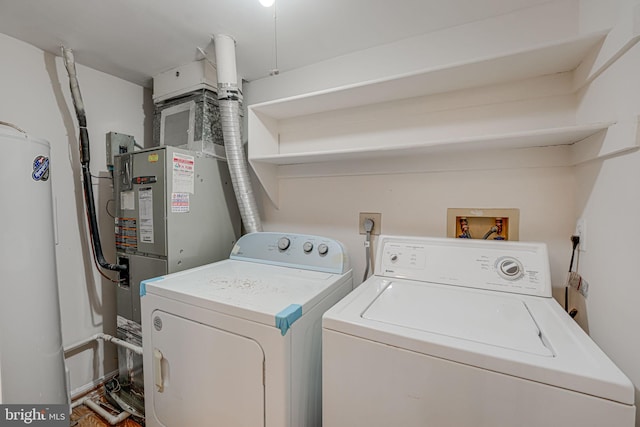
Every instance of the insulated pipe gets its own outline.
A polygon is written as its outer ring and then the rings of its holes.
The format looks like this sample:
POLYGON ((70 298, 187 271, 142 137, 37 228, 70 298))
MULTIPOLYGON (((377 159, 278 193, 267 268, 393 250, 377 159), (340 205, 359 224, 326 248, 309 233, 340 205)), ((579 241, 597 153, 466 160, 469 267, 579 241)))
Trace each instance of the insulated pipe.
POLYGON ((111 264, 106 261, 103 254, 99 233, 97 221, 90 169, 89 170, 90 159, 89 138, 87 128, 87 124, 85 111, 76 74, 75 62, 72 50, 62 47, 63 60, 69 76, 69 82, 74 106, 79 125, 80 135, 80 151, 83 181, 83 186, 89 226, 89 230, 93 247, 93 251, 96 261, 100 266, 109 270, 118 271, 127 271, 127 265, 111 264))
POLYGON ((229 35, 214 35, 218 82, 218 96, 225 150, 232 183, 245 229, 249 233, 262 231, 262 227, 257 206, 253 192, 241 138, 240 115, 240 104, 241 94, 238 88, 235 53, 235 41, 229 35))

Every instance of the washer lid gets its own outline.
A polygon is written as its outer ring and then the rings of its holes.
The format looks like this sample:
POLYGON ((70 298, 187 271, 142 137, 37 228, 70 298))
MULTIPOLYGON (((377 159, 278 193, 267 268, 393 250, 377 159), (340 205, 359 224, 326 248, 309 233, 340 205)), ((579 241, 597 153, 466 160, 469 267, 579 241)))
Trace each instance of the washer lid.
POLYGON ((351 285, 351 270, 344 274, 336 274, 232 260, 226 260, 168 275, 155 279, 146 280, 141 283, 141 295, 154 294, 196 306, 280 328, 283 336, 292 323, 332 292, 334 288, 343 285, 347 279, 351 285))
POLYGON ((323 329, 417 353, 557 387, 630 405, 634 405, 634 387, 630 380, 625 376, 553 298, 499 292, 398 279, 391 280, 374 275, 323 314, 323 329), (541 332, 541 340, 527 320, 522 306, 528 311, 533 323, 541 332), (523 343, 512 338, 515 330, 527 335, 523 343), (533 348, 545 352, 541 345, 551 350, 552 356, 529 352, 533 348), (481 323, 492 333, 480 337, 482 327, 473 323, 481 323), (512 299, 519 300, 523 305, 514 305, 512 299), (496 303, 487 302, 487 297, 496 303), (496 315, 495 310, 504 310, 496 315))
POLYGON ((517 298, 499 294, 493 295, 482 294, 459 288, 446 288, 427 286, 418 283, 400 282, 392 282, 373 302, 361 316, 366 319, 491 345, 547 357, 553 357, 552 351, 543 344, 540 331, 524 302, 517 298))

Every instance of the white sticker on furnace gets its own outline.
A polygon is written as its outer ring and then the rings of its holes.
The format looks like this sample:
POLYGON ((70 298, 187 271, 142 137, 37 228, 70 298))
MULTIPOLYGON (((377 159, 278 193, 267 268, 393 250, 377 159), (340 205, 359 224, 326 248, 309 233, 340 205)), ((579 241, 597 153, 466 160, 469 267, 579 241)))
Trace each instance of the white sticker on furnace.
POLYGON ((190 206, 189 193, 172 193, 171 200, 171 213, 188 213, 190 206))
POLYGON ((140 188, 138 194, 139 218, 140 223, 139 225, 140 241, 143 243, 147 243, 154 244, 153 204, 152 188, 148 187, 149 188, 140 188))
POLYGON ((124 210, 134 210, 135 208, 135 195, 133 191, 122 191, 120 194, 120 199, 121 209, 124 210))
POLYGON ((195 160, 194 156, 187 155, 179 153, 173 153, 172 170, 172 183, 173 185, 172 190, 176 193, 194 193, 195 160))

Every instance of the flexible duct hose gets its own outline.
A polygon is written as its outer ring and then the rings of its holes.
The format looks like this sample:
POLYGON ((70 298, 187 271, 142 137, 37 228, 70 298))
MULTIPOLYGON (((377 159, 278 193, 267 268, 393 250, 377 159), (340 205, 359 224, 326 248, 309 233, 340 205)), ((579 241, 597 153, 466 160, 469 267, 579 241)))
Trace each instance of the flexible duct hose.
POLYGON ((218 80, 218 96, 225 150, 232 183, 245 229, 249 233, 262 231, 262 227, 257 206, 253 192, 241 138, 240 125, 240 91, 238 90, 235 53, 235 41, 229 35, 214 35, 218 80))
POLYGON ((226 99, 227 100, 220 100, 219 104, 225 148, 226 155, 233 187, 239 207, 240 212, 246 231, 249 233, 262 231, 258 210, 251 184, 240 133, 240 124, 239 101, 226 99))

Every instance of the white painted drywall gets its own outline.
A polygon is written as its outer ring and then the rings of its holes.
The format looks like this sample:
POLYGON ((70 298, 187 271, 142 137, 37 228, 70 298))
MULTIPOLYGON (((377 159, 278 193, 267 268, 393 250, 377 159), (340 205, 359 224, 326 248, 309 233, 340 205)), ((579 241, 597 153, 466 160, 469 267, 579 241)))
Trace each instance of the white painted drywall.
MULTIPOLYGON (((589 294, 586 300, 576 293, 571 293, 571 303, 580 309, 577 319, 601 347, 631 379, 636 389, 636 406, 640 407, 640 336, 638 329, 640 322, 640 289, 637 268, 640 257, 640 229, 635 224, 640 205, 640 152, 636 152, 582 165, 575 168, 576 190, 576 206, 574 221, 583 218, 587 225, 587 251, 580 252, 578 272, 589 282, 589 294)), ((578 117, 586 119, 599 118, 606 120, 612 118, 621 121, 637 120, 640 115, 640 44, 636 44, 587 87, 580 92, 578 117)), ((590 0, 583 5, 581 25, 587 29, 608 21, 616 27, 630 23, 629 16, 635 16, 635 29, 624 27, 626 31, 640 32, 640 0, 620 0, 609 2, 606 8, 602 2, 590 0)), ((636 426, 640 427, 640 416, 636 414, 636 426)))
MULTIPOLYGON (((35 137, 48 140, 51 145, 51 180, 56 201, 57 221, 57 241, 56 252, 64 345, 72 344, 98 332, 115 333, 115 292, 112 284, 101 277, 93 265, 87 232, 80 178, 77 123, 69 91, 68 77, 61 59, 23 42, 0 34, 0 54, 3 58, 0 82, 0 120, 13 123, 35 137)), ((91 170, 93 175, 104 176, 106 171, 105 134, 110 131, 133 135, 138 143, 145 144, 145 125, 152 119, 149 111, 150 95, 142 87, 79 65, 76 69, 86 110, 91 147, 91 170)), ((99 350, 94 353, 92 346, 68 359, 72 391, 90 383, 104 374, 117 368, 116 353, 111 345, 107 343, 104 361, 99 350)), ((106 214, 105 207, 111 196, 110 179, 94 179, 94 185, 104 250, 107 259, 114 261, 113 220, 106 214)), ((20 201, 2 201, 2 209, 20 209, 20 201)))
MULTIPOLYGON (((635 214, 640 208, 640 199, 636 183, 640 181, 640 153, 634 153, 572 167, 545 167, 456 171, 450 166, 455 159, 452 155, 445 159, 446 172, 393 174, 385 173, 348 176, 292 175, 280 177, 279 210, 271 204, 259 185, 265 229, 329 235, 344 242, 351 256, 356 281, 360 281, 364 267, 364 239, 357 231, 359 212, 382 212, 382 233, 439 236, 446 233, 446 209, 450 207, 512 207, 521 209, 520 239, 546 242, 549 248, 555 297, 563 304, 564 285, 571 252, 569 237, 574 231, 576 219, 583 217, 588 222, 588 251, 580 254, 580 271, 591 285, 589 298, 585 301, 572 292, 571 303, 580 310, 577 320, 636 385, 636 405, 640 404, 640 341, 637 330, 640 320, 640 288, 634 266, 640 256, 640 232, 635 223, 635 214)), ((449 43, 472 35, 494 43, 473 45, 487 54, 494 49, 499 52, 512 42, 524 46, 543 42, 545 37, 563 38, 579 31, 583 33, 640 22, 628 19, 639 8, 637 0, 618 0, 610 2, 585 0, 578 2, 551 2, 541 7, 466 25, 354 54, 246 84, 245 89, 247 104, 255 103, 413 71, 417 68, 433 66, 430 60, 455 62, 455 58, 476 55, 461 44, 449 43), (455 50, 440 57, 442 46, 455 50), (505 21, 525 23, 519 28, 505 21), (541 26, 540 15, 550 19, 541 26), (436 56, 424 59, 431 50, 436 56)), ((576 96, 576 121, 580 123, 635 120, 640 113, 640 46, 636 45, 576 96)), ((297 170, 293 165, 280 170, 297 170)), ((316 165, 301 165, 312 170, 316 165)), ((640 416, 635 425, 640 427, 640 416)))
POLYGON ((265 197, 263 223, 266 230, 299 232, 330 236, 343 242, 349 251, 357 285, 361 282, 365 264, 364 237, 358 234, 358 212, 382 212, 382 233, 389 234, 432 236, 444 237, 446 233, 447 208, 467 207, 480 208, 520 208, 520 240, 547 242, 551 253, 554 284, 559 287, 565 279, 564 267, 568 262, 565 236, 572 227, 573 195, 574 178, 570 167, 422 173, 283 179, 280 184, 280 206, 278 211, 265 197))

